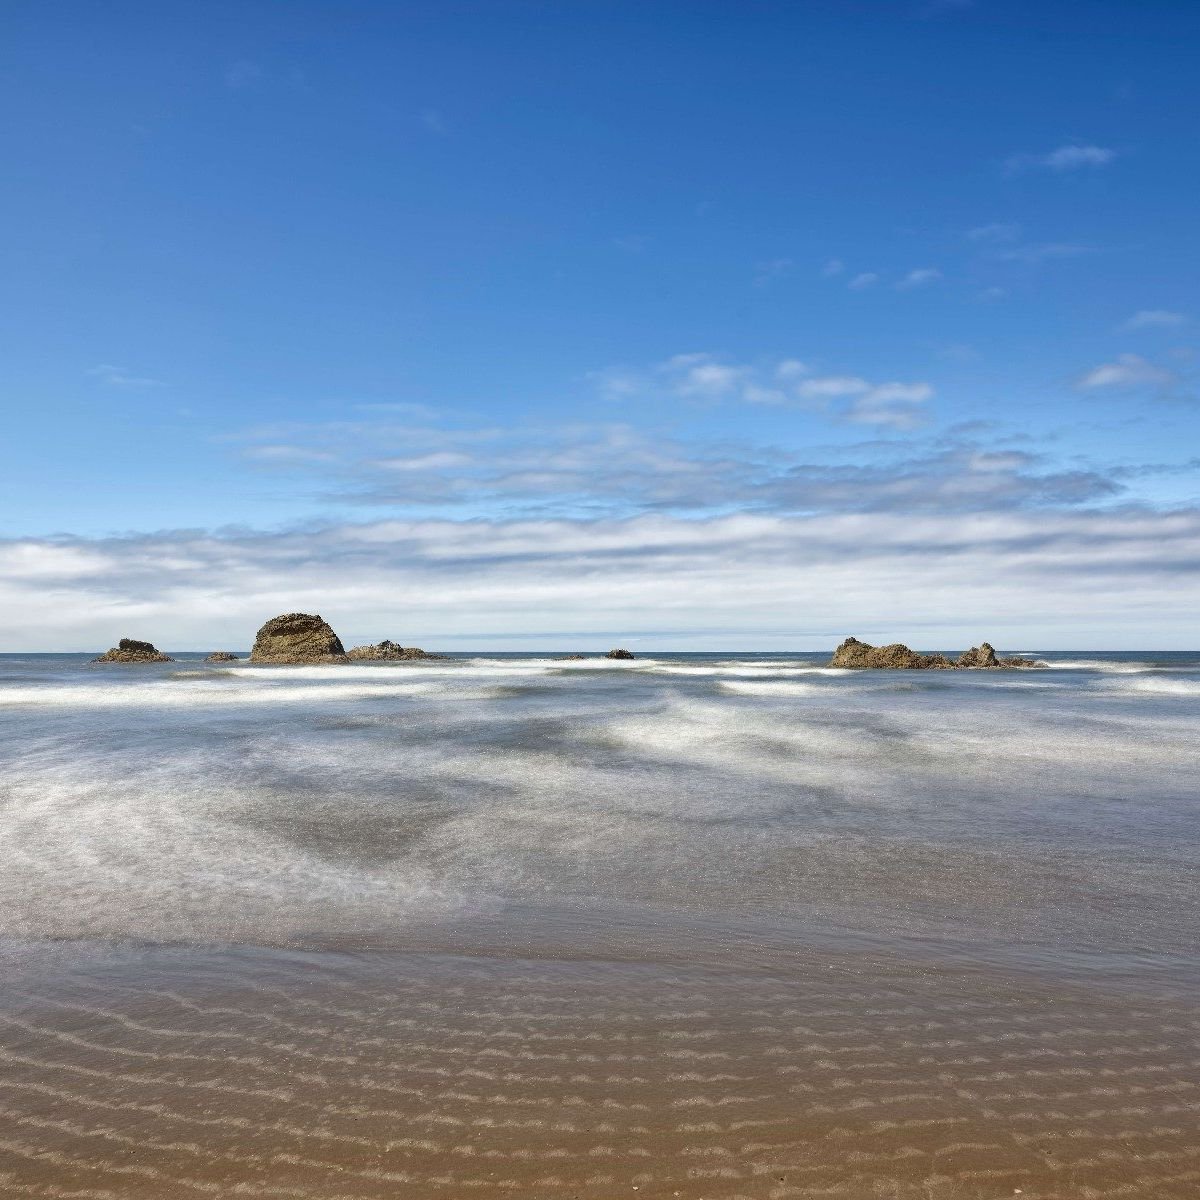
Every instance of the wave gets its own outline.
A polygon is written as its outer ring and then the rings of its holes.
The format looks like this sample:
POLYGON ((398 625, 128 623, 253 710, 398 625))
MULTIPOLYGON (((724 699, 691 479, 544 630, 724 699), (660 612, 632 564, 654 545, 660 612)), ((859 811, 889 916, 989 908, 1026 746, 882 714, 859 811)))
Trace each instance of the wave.
POLYGON ((277 685, 232 687, 208 684, 163 681, 102 689, 91 686, 59 686, 0 688, 0 707, 37 708, 117 709, 147 707, 180 708, 213 706, 303 704, 319 701, 348 701, 422 696, 441 691, 436 683, 415 681, 403 684, 337 683, 284 686, 277 685))
POLYGON ((1172 695, 1192 697, 1200 697, 1200 681, 1195 680, 1171 678, 1163 675, 1148 675, 1143 678, 1119 681, 1108 681, 1098 684, 1105 692, 1132 695, 1142 694, 1149 695, 1172 695))
POLYGON ((820 693, 824 690, 819 684, 782 680, 720 680, 717 685, 720 691, 738 695, 787 697, 820 693))
POLYGON ((1150 662, 1119 662, 1108 660, 1085 659, 1069 660, 1046 660, 1050 669, 1090 671, 1119 674, 1136 674, 1156 669, 1154 664, 1150 662))

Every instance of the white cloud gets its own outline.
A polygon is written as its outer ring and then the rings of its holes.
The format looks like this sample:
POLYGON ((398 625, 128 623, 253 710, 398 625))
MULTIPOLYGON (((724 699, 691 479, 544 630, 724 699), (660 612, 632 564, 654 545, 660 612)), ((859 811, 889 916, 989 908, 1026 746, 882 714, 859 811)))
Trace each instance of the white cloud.
POLYGON ((331 453, 304 446, 281 444, 262 444, 249 447, 243 452, 245 458, 258 461, 283 465, 323 463, 335 461, 337 456, 331 453))
POLYGON ((782 381, 791 380, 802 377, 810 373, 810 367, 802 361, 795 359, 785 359, 778 363, 775 369, 775 377, 782 381))
POLYGON ((110 364, 102 364, 87 370, 85 374, 111 386, 133 388, 149 388, 166 386, 163 381, 149 377, 137 375, 125 368, 110 364))
POLYGON ((922 424, 927 417, 923 406, 933 397, 933 389, 926 383, 907 384, 891 382, 876 386, 856 398, 846 413, 847 418, 856 423, 887 427, 900 431, 913 429, 922 424))
POLYGON ((1018 262, 1036 265, 1048 260, 1075 258, 1093 253, 1093 247, 1077 243, 1050 242, 1024 245, 998 252, 995 257, 1003 261, 1018 262))
POLYGON ((994 222, 968 229, 965 236, 969 240, 975 242, 992 243, 1013 241, 1021 235, 1021 226, 1011 222, 994 222))
POLYGON ((473 463, 472 456, 454 451, 442 451, 417 456, 390 458, 376 460, 377 465, 389 470, 404 471, 432 471, 463 467, 473 463))
POLYGON ((863 272, 853 277, 849 282, 847 286, 853 290, 863 290, 871 287, 878 283, 880 279, 879 274, 872 272, 863 272))
POLYGON ((1017 154, 1009 157, 1005 163, 1006 170, 1012 175, 1026 170, 1038 168, 1062 172, 1107 165, 1118 156, 1115 150, 1091 144, 1066 144, 1044 154, 1017 154))
POLYGON ((677 355, 665 364, 666 370, 673 375, 672 386, 677 395, 687 398, 715 400, 728 396, 747 375, 747 368, 721 363, 704 354, 677 355))
POLYGON ((1149 328, 1178 328, 1187 324, 1188 319, 1184 314, 1165 310, 1139 310, 1124 322, 1121 328, 1130 331, 1149 328))
POLYGON ((840 274, 844 271, 845 267, 843 262, 839 259, 834 258, 829 260, 822 269, 822 275, 827 278, 831 278, 840 274))
POLYGON ((428 132, 443 136, 449 134, 449 127, 443 115, 439 110, 426 107, 419 112, 419 120, 428 132))
POLYGON ((794 262, 791 258, 781 257, 756 264, 755 286, 764 286, 773 280, 786 275, 793 269, 794 262))
POLYGON ((92 541, 27 539, 0 543, 0 618, 8 650, 72 649, 98 651, 123 636, 146 637, 169 649, 245 648, 264 619, 283 611, 320 611, 341 633, 400 637, 429 647, 598 644, 608 631, 667 631, 661 641, 729 635, 830 648, 846 634, 872 629, 930 644, 971 644, 983 635, 1008 645, 1189 644, 1200 599, 1200 511, 1165 513, 1125 508, 1114 512, 852 513, 788 516, 764 514, 693 520, 653 514, 628 520, 382 521, 286 532, 172 533, 92 541))
POLYGON ((1144 387, 1166 387, 1177 381, 1173 373, 1152 363, 1137 354, 1121 354, 1115 361, 1098 365, 1087 372, 1078 379, 1077 387, 1086 390, 1102 388, 1126 389, 1144 387))
POLYGON ((920 268, 909 271, 907 275, 893 286, 898 290, 909 290, 921 287, 938 281, 942 279, 942 272, 936 268, 920 268))
POLYGON ((802 380, 795 389, 798 396, 808 399, 829 399, 860 395, 870 390, 870 384, 863 378, 856 376, 825 376, 802 380))

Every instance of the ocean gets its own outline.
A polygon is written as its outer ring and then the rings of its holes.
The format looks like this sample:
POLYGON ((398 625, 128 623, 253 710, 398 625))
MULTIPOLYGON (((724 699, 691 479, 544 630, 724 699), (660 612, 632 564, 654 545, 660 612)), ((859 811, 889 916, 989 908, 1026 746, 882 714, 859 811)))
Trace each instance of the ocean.
POLYGON ((82 655, 0 655, 0 1196, 111 1197, 691 1197, 1195 1197, 1200 1191, 1200 653, 1049 652, 1015 647, 1050 664, 1033 671, 834 671, 826 654, 640 654, 633 662, 465 653, 440 661, 301 667, 215 666, 183 653, 170 665, 94 666, 82 655))

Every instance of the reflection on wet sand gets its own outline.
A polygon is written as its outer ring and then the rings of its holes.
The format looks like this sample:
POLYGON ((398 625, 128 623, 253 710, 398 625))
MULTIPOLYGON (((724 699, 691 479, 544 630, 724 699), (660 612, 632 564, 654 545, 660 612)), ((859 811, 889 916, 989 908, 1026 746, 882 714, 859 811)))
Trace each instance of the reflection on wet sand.
POLYGON ((969 968, 797 952, 787 969, 432 955, 157 951, 120 964, 17 979, 0 1010, 0 1181, 3 1195, 96 1198, 198 1195, 345 1198, 514 1194, 523 1196, 766 1197, 1192 1197, 1200 1190, 1198 1010, 1178 997, 1112 993, 969 968))

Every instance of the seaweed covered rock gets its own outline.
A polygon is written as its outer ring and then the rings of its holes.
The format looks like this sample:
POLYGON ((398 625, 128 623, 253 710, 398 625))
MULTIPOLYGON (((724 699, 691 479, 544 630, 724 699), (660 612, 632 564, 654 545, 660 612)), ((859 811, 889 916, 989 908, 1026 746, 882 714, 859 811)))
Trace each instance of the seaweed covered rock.
POLYGON ((334 631, 319 615, 296 613, 279 615, 266 622, 258 631, 250 658, 251 663, 274 664, 297 664, 342 663, 348 661, 343 645, 334 631))
POLYGON ((206 657, 205 661, 209 663, 221 663, 238 661, 237 656, 230 652, 226 651, 216 651, 211 653, 206 657))
POLYGON ((354 647, 347 652, 347 659, 358 661, 401 661, 426 659, 433 660, 445 660, 446 656, 433 653, 414 647, 404 647, 385 638, 381 643, 354 647))
POLYGON ((836 650, 828 666, 859 669, 947 669, 954 665, 942 654, 919 654, 903 644, 896 643, 878 647, 860 641, 853 637, 848 637, 836 650))
POLYGON ((99 663, 154 663, 173 662, 172 658, 160 652, 152 643, 122 637, 116 647, 111 648, 92 661, 99 663))
POLYGON ((604 657, 612 659, 630 660, 636 658, 633 653, 625 649, 616 648, 609 651, 604 657))

